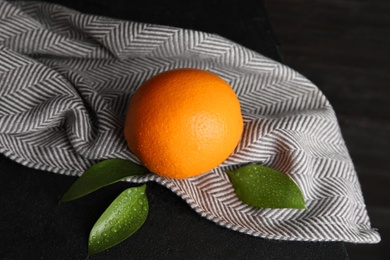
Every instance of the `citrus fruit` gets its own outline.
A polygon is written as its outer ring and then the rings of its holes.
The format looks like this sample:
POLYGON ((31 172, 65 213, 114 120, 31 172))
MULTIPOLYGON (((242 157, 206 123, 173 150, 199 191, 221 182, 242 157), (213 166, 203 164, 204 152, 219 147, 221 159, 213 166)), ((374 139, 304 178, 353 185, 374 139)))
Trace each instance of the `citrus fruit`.
POLYGON ((161 73, 153 77, 140 86, 130 100, 127 112, 124 132, 129 148, 142 164, 157 175, 173 178, 182 179, 202 174, 209 171, 225 161, 234 150, 240 140, 243 129, 243 121, 239 101, 234 91, 229 84, 215 74, 200 69, 177 69, 161 73))

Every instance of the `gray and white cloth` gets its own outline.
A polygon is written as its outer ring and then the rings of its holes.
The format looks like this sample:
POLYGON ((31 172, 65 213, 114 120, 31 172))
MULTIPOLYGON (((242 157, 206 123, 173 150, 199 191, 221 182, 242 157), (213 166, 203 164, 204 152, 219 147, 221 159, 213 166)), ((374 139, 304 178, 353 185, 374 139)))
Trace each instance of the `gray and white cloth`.
POLYGON ((173 180, 152 174, 126 179, 131 182, 155 181, 165 186, 182 198, 200 215, 222 226, 251 235, 271 239, 310 241, 342 241, 358 243, 376 243, 380 241, 379 233, 371 227, 356 172, 344 142, 333 110, 326 98, 315 85, 294 70, 219 36, 197 31, 114 19, 81 13, 58 5, 40 2, 12 2, 0 1, 0 152, 15 161, 29 167, 66 175, 79 175, 97 161, 109 158, 123 158, 138 162, 128 149, 123 134, 123 128, 127 102, 140 84, 157 73, 176 68, 198 68, 218 74, 233 87, 241 102, 245 125, 243 137, 235 151, 222 165, 203 175, 185 180, 173 180), (255 209, 239 201, 224 171, 250 163, 261 163, 291 175, 303 191, 308 210, 278 209, 255 209))

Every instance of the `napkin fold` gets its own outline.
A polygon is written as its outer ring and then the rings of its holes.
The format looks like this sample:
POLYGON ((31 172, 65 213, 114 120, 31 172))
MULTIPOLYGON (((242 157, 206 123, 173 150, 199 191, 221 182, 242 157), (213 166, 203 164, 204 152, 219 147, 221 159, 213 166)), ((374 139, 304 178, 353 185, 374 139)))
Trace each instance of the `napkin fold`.
POLYGON ((359 243, 376 243, 380 241, 379 233, 371 227, 356 172, 342 137, 334 111, 326 98, 314 84, 292 69, 217 35, 191 30, 114 19, 81 13, 58 5, 40 2, 0 2, 0 153, 28 167, 68 175, 79 175, 97 161, 109 158, 122 158, 139 162, 130 152, 122 135, 127 102, 140 84, 157 73, 176 68, 199 68, 219 75, 233 87, 241 102, 245 125, 243 137, 233 154, 220 166, 201 176, 184 180, 167 179, 153 174, 127 179, 132 182, 155 181, 167 187, 181 197, 200 215, 222 226, 251 235, 272 239, 311 241, 341 241, 359 243), (226 169, 234 169, 249 163, 260 163, 284 172, 292 177, 303 191, 308 210, 278 209, 255 209, 239 201, 225 173, 226 169))

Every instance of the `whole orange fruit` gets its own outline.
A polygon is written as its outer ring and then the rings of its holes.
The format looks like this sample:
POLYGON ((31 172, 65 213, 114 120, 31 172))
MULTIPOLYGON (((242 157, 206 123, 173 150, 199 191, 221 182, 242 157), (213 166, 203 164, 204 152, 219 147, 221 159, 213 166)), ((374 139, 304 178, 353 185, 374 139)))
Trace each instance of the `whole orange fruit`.
POLYGON ((161 176, 182 179, 198 175, 207 172, 220 164, 229 157, 237 145, 241 137, 243 129, 243 121, 239 101, 231 86, 215 74, 197 69, 178 69, 164 72, 153 77, 140 86, 129 102, 125 125, 125 137, 130 149, 143 165, 153 172, 161 176))

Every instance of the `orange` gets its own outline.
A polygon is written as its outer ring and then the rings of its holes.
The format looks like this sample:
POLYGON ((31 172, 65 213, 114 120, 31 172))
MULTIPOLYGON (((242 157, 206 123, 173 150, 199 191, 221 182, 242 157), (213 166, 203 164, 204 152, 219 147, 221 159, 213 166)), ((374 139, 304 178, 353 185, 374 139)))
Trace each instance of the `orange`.
POLYGON ((178 69, 161 73, 153 77, 140 86, 129 102, 125 125, 125 135, 129 148, 145 167, 155 174, 166 177, 182 179, 202 174, 211 170, 226 160, 236 147, 241 137, 243 129, 243 121, 239 101, 231 86, 218 76, 207 71, 195 69, 178 69))

